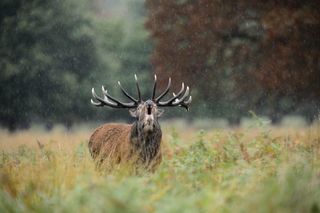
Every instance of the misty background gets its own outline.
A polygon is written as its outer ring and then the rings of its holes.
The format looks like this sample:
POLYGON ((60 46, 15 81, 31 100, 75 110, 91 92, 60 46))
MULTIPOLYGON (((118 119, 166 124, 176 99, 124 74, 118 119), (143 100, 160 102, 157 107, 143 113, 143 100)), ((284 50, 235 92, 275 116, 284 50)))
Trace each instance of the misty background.
POLYGON ((127 109, 97 108, 90 104, 92 86, 100 94, 102 84, 114 96, 126 101, 117 85, 118 79, 131 94, 136 95, 133 74, 137 74, 144 99, 149 98, 152 92, 153 75, 157 74, 160 83, 158 93, 166 87, 168 76, 172 76, 174 92, 179 90, 182 81, 190 85, 193 102, 188 113, 183 109, 166 109, 164 119, 182 117, 190 121, 198 119, 225 119, 231 125, 238 125, 242 118, 255 114, 267 117, 275 124, 279 123, 285 115, 297 115, 303 117, 307 123, 311 123, 319 116, 320 98, 320 4, 317 0, 306 1, 290 0, 280 1, 272 0, 265 3, 248 0, 233 1, 211 0, 194 1, 190 0, 87 0, 28 0, 1 0, 0 5, 0 125, 11 130, 29 127, 33 124, 44 124, 49 130, 56 122, 70 127, 76 123, 122 120, 130 120, 127 109))

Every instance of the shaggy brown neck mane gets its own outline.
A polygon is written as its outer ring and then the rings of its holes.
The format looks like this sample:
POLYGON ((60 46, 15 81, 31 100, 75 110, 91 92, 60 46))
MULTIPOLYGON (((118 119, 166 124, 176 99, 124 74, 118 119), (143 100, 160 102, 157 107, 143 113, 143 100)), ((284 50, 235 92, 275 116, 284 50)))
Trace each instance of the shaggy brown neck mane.
POLYGON ((161 128, 158 122, 159 121, 155 121, 153 125, 153 131, 150 131, 146 132, 142 129, 144 128, 143 123, 139 122, 140 121, 135 121, 132 126, 131 131, 131 140, 130 140, 135 150, 134 151, 139 154, 138 155, 139 160, 143 163, 148 163, 156 156, 160 149, 160 145, 162 136, 162 133, 161 128))

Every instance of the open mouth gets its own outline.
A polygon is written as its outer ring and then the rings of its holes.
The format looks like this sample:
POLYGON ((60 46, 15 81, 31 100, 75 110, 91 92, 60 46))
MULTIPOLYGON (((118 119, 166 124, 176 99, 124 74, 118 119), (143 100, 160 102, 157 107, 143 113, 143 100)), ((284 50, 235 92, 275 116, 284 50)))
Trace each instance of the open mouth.
POLYGON ((152 109, 151 105, 150 107, 149 105, 147 108, 147 114, 150 115, 151 115, 152 109))

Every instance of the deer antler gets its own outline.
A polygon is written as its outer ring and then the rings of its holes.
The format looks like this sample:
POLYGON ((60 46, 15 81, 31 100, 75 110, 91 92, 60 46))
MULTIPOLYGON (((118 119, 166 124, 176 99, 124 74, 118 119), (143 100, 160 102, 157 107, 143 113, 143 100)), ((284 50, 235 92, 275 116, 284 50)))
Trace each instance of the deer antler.
MULTIPOLYGON (((137 90, 138 94, 138 99, 136 99, 129 94, 121 85, 120 81, 117 82, 123 94, 133 102, 124 103, 118 100, 109 94, 102 85, 103 98, 98 96, 95 92, 94 88, 92 88, 92 94, 94 98, 97 102, 91 99, 91 103, 96 106, 109 106, 115 108, 136 108, 142 101, 140 89, 138 82, 138 79, 136 75, 134 75, 137 90)), ((169 78, 167 88, 156 98, 157 77, 155 74, 154 79, 154 83, 152 95, 152 99, 156 105, 161 107, 178 106, 186 108, 188 110, 190 104, 192 100, 192 96, 189 96, 190 92, 188 85, 185 90, 185 84, 183 82, 180 90, 177 94, 173 93, 173 96, 169 100, 165 101, 161 101, 162 98, 167 95, 170 89, 171 85, 171 78, 169 78)))
POLYGON ((156 86, 156 82, 157 78, 155 74, 155 80, 153 92, 153 97, 152 97, 156 104, 161 107, 178 106, 186 108, 188 111, 189 107, 189 106, 192 101, 192 96, 189 96, 190 92, 188 85, 184 91, 184 83, 182 83, 180 91, 177 94, 173 93, 173 95, 169 100, 165 101, 159 101, 169 92, 171 85, 171 78, 169 78, 167 87, 166 88, 157 98, 154 98, 155 94, 156 86))
POLYGON ((109 106, 115 108, 136 108, 142 100, 139 86, 137 78, 136 74, 135 76, 136 86, 137 87, 138 95, 138 100, 132 97, 121 85, 120 81, 118 81, 118 84, 123 94, 133 102, 125 103, 120 101, 108 94, 107 89, 106 91, 103 85, 102 88, 103 98, 99 97, 95 92, 94 88, 92 88, 92 93, 93 97, 99 102, 95 102, 92 98, 91 101, 91 103, 95 106, 109 106))

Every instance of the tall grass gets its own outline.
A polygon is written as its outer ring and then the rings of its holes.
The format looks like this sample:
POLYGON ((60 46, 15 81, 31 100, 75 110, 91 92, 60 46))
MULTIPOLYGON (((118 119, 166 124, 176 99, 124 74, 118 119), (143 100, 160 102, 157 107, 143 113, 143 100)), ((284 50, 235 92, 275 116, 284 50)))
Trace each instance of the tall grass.
POLYGON ((64 134, 55 132, 51 134, 54 139, 50 141, 50 135, 29 132, 20 133, 13 135, 3 132, 1 137, 0 172, 0 212, 186 212, 319 212, 320 204, 320 127, 316 126, 304 129, 285 129, 267 128, 261 124, 252 128, 204 131, 175 129, 171 127, 165 127, 163 145, 164 159, 158 170, 154 173, 144 173, 137 175, 133 175, 123 168, 116 169, 111 172, 97 171, 87 149, 87 141, 90 131, 84 131, 64 134), (19 145, 5 144, 10 140, 14 141, 20 139, 19 145), (67 142, 68 138, 79 141, 67 142), (32 141, 23 143, 23 134, 27 141, 32 141))

